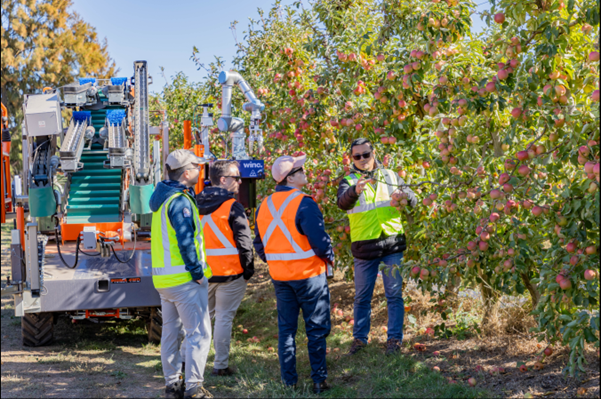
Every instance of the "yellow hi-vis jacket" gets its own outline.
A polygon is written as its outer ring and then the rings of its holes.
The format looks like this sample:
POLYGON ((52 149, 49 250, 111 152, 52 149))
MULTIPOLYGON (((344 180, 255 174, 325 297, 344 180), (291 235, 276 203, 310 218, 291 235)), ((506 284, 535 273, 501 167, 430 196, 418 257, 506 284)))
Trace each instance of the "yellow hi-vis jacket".
POLYGON ((151 230, 152 229, 151 249, 152 263, 152 271, 153 283, 155 288, 168 288, 176 286, 192 281, 192 275, 185 269, 185 265, 180 252, 174 228, 171 225, 168 215, 169 206, 174 199, 179 196, 184 195, 190 200, 195 228, 195 238, 194 243, 199 261, 202 263, 204 275, 207 279, 211 278, 212 274, 211 270, 206 261, 206 255, 200 220, 198 210, 193 199, 188 195, 184 193, 176 193, 167 199, 156 212, 153 213, 151 230))
MULTIPOLYGON (((378 182, 374 190, 370 183, 366 185, 364 190, 360 195, 355 207, 346 212, 349 218, 350 226, 351 242, 372 240, 380 237, 383 232, 387 236, 405 233, 401 221, 401 213, 394 207, 390 205, 391 197, 392 193, 398 188, 398 182, 396 174, 392 171, 385 169, 380 169, 375 173, 374 177, 378 182)), ((345 177, 351 186, 356 185, 361 177, 359 174, 355 173, 345 177)))

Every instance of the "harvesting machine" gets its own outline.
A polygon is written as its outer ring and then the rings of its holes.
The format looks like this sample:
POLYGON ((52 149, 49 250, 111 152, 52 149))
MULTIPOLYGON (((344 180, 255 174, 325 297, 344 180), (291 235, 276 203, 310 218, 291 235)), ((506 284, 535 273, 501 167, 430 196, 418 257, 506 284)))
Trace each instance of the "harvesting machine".
MULTIPOLYGON (((149 125, 148 86, 151 82, 145 61, 135 61, 133 77, 106 79, 84 78, 55 90, 46 88, 42 94, 25 95, 23 110, 23 172, 14 197, 16 215, 10 243, 11 274, 1 295, 14 295, 15 315, 21 317, 23 344, 27 346, 44 346, 53 340, 53 327, 59 316, 67 316, 75 323, 84 321, 99 323, 121 319, 142 318, 146 320, 150 342, 160 342, 162 326, 159 295, 153 286, 150 246, 152 213, 149 207, 149 200, 156 184, 164 178, 162 166, 169 152, 169 128, 166 111, 159 111, 159 126, 149 125)), ((237 72, 222 72, 219 78, 223 92, 221 117, 217 123, 223 140, 232 144, 225 157, 239 161, 242 183, 238 198, 254 221, 256 204, 256 180, 264 178, 264 161, 246 154, 244 120, 232 116, 232 89, 235 84, 242 90, 247 101, 242 108, 251 114, 249 145, 251 154, 256 142, 258 156, 262 146, 262 135, 259 125, 264 105, 256 97, 247 82, 237 72)), ((217 160, 210 151, 209 132, 212 125, 211 104, 202 104, 203 114, 193 128, 196 143, 194 151, 209 161, 217 160)), ((204 186, 204 179, 196 188, 198 193, 204 186)))
POLYGON ((151 212, 149 208, 149 199, 156 183, 162 179, 162 165, 168 151, 168 123, 165 112, 160 113, 158 126, 149 125, 148 86, 151 82, 146 61, 135 61, 133 77, 105 79, 84 78, 55 90, 46 88, 42 94, 24 95, 22 137, 23 159, 22 186, 14 197, 16 210, 15 227, 11 232, 11 273, 1 294, 13 294, 16 316, 21 317, 23 344, 27 346, 45 345, 53 339, 53 326, 58 316, 66 315, 76 322, 86 319, 92 322, 142 317, 147 320, 150 341, 161 340, 160 298, 152 283, 150 245, 151 212), (26 217, 24 209, 28 203, 29 213, 26 217))

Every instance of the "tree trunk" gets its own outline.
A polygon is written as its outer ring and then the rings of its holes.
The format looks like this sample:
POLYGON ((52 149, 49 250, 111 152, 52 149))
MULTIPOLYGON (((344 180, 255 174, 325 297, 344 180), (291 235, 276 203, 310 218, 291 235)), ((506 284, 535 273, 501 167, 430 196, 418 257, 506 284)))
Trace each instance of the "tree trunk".
POLYGON ((524 273, 520 273, 520 275, 525 286, 528 290, 531 296, 532 302, 532 307, 533 311, 537 307, 540 300, 540 294, 538 290, 538 286, 537 285, 532 283, 528 274, 524 273))
POLYGON ((490 129, 491 135, 492 136, 494 153, 495 158, 501 157, 504 153, 502 148, 502 144, 498 136, 497 130, 496 132, 494 128, 490 129))
POLYGON ((490 323, 490 321, 496 317, 498 308, 498 294, 495 292, 490 283, 490 278, 479 269, 480 284, 480 288, 484 309, 484 313, 481 325, 484 326, 490 323))

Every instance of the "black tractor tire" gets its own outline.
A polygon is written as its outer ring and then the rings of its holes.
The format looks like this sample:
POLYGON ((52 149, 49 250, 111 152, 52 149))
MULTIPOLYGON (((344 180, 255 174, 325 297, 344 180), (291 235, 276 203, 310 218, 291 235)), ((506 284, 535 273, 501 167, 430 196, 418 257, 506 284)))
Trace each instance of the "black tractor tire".
POLYGON ((21 319, 22 340, 23 346, 30 347, 37 347, 49 345, 54 339, 54 313, 26 313, 21 319))
POLYGON ((162 330, 162 313, 160 307, 151 308, 150 316, 147 322, 147 327, 148 333, 149 343, 160 344, 161 340, 162 330))

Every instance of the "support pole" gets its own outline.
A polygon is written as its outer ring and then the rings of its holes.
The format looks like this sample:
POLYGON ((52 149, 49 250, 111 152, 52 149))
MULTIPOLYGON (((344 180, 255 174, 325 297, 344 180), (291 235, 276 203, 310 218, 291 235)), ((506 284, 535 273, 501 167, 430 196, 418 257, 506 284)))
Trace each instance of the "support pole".
MULTIPOLYGON (((203 190, 204 190, 205 169, 204 164, 203 166, 200 170, 200 172, 198 182, 195 187, 195 193, 198 194, 203 190)), ((196 144, 194 148, 194 154, 199 157, 204 157, 204 145, 198 144, 196 144)))
POLYGON ((189 120, 184 120, 183 123, 184 149, 188 150, 192 148, 192 122, 189 120))
POLYGON ((24 237, 25 230, 25 223, 24 208, 22 203, 18 203, 16 207, 16 216, 17 230, 19 230, 20 234, 20 241, 22 249, 25 250, 25 235, 24 237))

